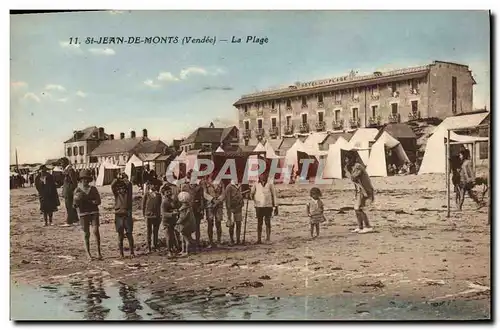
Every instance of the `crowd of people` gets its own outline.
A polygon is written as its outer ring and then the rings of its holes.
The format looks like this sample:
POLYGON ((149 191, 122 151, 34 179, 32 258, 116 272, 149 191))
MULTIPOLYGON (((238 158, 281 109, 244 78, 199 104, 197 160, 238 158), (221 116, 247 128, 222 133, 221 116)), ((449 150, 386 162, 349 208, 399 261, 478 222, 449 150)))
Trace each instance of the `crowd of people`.
MULTIPOLYGON (((184 183, 180 184, 158 179, 155 172, 146 167, 144 176, 147 180, 142 190, 142 213, 147 229, 147 248, 149 252, 160 249, 160 228, 162 228, 167 252, 170 257, 187 255, 191 252, 200 252, 202 248, 200 231, 202 220, 206 219, 207 227, 208 249, 222 244, 224 214, 226 218, 225 224, 230 238, 229 246, 245 243, 248 200, 253 200, 257 222, 257 244, 261 244, 263 227, 265 226, 265 241, 271 241, 271 219, 278 214, 277 196, 273 181, 266 172, 261 174, 255 184, 251 186, 238 184, 235 180, 224 180, 216 182, 213 174, 198 178, 193 171, 187 173, 184 183)), ((86 169, 78 173, 68 162, 64 164, 63 196, 67 213, 66 226, 79 223, 84 233, 85 248, 88 256, 92 260, 90 245, 91 230, 97 245, 97 258, 102 258, 100 240, 99 223, 101 198, 97 187, 91 184, 94 179, 92 172, 86 169)), ((132 183, 124 172, 120 172, 110 185, 114 198, 115 228, 117 233, 120 258, 124 256, 124 239, 128 240, 130 255, 134 256, 132 183)), ((358 225, 352 232, 363 234, 374 231, 365 211, 366 206, 374 201, 375 190, 363 164, 359 160, 355 152, 346 153, 344 171, 355 187, 354 209, 358 225)), ((35 179, 35 185, 40 197, 40 208, 46 226, 52 224, 53 214, 60 205, 57 189, 52 176, 43 165, 35 179)), ((457 202, 461 209, 466 192, 481 206, 472 190, 474 178, 467 150, 463 150, 451 167, 458 197, 457 202)), ((310 198, 304 208, 309 220, 311 239, 317 238, 320 233, 320 224, 326 221, 321 189, 314 187, 310 190, 310 198)))

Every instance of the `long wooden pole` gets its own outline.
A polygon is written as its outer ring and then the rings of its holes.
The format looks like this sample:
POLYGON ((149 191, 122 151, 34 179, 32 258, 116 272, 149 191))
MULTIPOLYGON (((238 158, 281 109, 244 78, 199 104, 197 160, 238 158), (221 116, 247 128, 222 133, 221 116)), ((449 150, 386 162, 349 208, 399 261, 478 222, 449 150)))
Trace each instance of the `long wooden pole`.
POLYGON ((446 151, 446 184, 447 212, 447 216, 449 219, 450 215, 450 186, 449 179, 450 166, 449 162, 450 154, 450 131, 448 128, 447 132, 446 151))

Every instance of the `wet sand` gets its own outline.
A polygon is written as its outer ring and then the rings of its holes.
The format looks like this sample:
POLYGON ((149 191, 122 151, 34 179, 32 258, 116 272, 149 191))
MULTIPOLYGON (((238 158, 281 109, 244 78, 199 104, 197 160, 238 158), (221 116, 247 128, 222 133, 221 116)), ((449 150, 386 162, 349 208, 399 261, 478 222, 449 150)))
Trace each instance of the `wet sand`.
MULTIPOLYGON (((104 261, 87 261, 84 250, 82 233, 79 227, 59 227, 66 220, 64 207, 54 215, 55 226, 44 228, 35 188, 11 190, 11 277, 13 282, 36 285, 66 283, 72 280, 98 276, 109 282, 118 281, 152 290, 168 287, 180 290, 213 288, 224 292, 265 296, 314 296, 362 295, 434 302, 446 300, 476 300, 490 309, 490 231, 487 206, 478 211, 471 199, 466 199, 462 213, 452 209, 452 218, 446 218, 446 196, 444 175, 414 175, 372 179, 377 192, 375 203, 366 211, 376 232, 361 235, 349 232, 355 227, 355 215, 352 209, 354 194, 352 183, 346 180, 336 180, 332 186, 321 186, 328 222, 321 227, 320 237, 311 241, 309 237, 309 223, 304 211, 310 185, 297 185, 277 186, 280 206, 279 215, 272 219, 272 243, 256 245, 256 221, 252 201, 249 205, 245 246, 232 247, 224 246, 180 259, 168 259, 163 251, 146 255, 146 228, 139 209, 134 209, 134 232, 137 254, 136 259, 119 260, 116 234, 114 228, 113 199, 108 186, 99 188, 103 200, 100 228, 104 261)), ((207 240, 206 223, 202 220, 202 240, 207 240)), ((223 241, 229 241, 228 229, 223 224, 223 241)), ((94 241, 91 236, 91 248, 95 251, 94 241)))

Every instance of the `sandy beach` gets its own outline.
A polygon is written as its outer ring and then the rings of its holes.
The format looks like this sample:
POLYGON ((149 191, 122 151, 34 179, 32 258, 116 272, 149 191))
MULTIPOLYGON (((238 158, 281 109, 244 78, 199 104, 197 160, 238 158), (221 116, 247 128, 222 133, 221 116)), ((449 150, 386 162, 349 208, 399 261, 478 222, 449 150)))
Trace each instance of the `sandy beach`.
MULTIPOLYGON (((367 211, 376 232, 361 235, 349 232, 355 227, 355 216, 352 208, 354 195, 353 185, 347 180, 336 180, 332 186, 321 186, 328 222, 322 226, 319 239, 310 240, 305 205, 311 185, 278 185, 279 215, 272 219, 272 243, 256 245, 256 219, 252 201, 249 205, 245 246, 227 247, 228 229, 223 225, 223 246, 181 259, 168 259, 165 252, 146 253, 146 228, 138 207, 134 209, 134 232, 137 254, 137 258, 120 260, 118 256, 117 240, 114 227, 113 200, 109 186, 99 188, 103 201, 101 208, 101 236, 104 261, 87 261, 84 250, 82 232, 79 227, 61 227, 65 218, 64 206, 54 216, 54 226, 44 228, 35 189, 29 188, 11 190, 11 282, 36 285, 63 283, 96 275, 107 281, 119 281, 132 285, 151 289, 168 287, 177 290, 213 288, 228 293, 246 294, 262 296, 326 296, 359 294, 431 301, 460 300, 478 300, 490 309, 490 228, 488 224, 488 206, 478 210, 470 199, 466 199, 463 211, 459 212, 453 208, 450 220, 446 216, 446 194, 444 174, 385 177, 372 179, 377 192, 375 202, 367 211)), ((206 223, 202 221, 202 240, 207 240, 206 223)), ((137 207, 140 198, 135 191, 137 207)), ((96 249, 91 236, 91 248, 96 249)))

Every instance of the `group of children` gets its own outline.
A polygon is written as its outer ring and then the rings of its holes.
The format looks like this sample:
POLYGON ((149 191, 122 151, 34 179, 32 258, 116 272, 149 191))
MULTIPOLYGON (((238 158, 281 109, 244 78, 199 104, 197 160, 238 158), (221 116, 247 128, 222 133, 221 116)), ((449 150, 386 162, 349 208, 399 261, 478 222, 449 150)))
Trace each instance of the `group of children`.
MULTIPOLYGON (((154 176, 149 181, 142 200, 142 212, 146 222, 147 232, 147 247, 149 252, 159 249, 159 232, 162 225, 169 256, 187 255, 194 244, 194 250, 200 250, 200 221, 205 217, 207 221, 208 229, 209 247, 215 245, 213 231, 215 225, 217 244, 221 244, 223 211, 224 203, 227 210, 227 220, 226 225, 229 229, 231 245, 235 243, 240 244, 241 228, 243 218, 242 213, 244 201, 242 189, 234 182, 225 185, 221 182, 216 184, 209 175, 193 183, 188 175, 187 182, 178 186, 169 182, 163 183, 154 176), (195 240, 191 239, 194 232, 195 240)), ((101 200, 97 187, 89 185, 93 180, 91 171, 82 170, 79 177, 81 183, 74 191, 73 203, 79 214, 80 222, 85 234, 85 246, 88 257, 92 258, 89 247, 90 231, 91 226, 97 244, 98 258, 101 259, 99 224, 99 207, 101 200)), ((112 182, 111 187, 115 200, 115 226, 118 236, 118 245, 121 258, 125 257, 123 243, 126 236, 130 249, 130 256, 134 256, 134 247, 132 209, 132 184, 125 173, 120 173, 112 182)), ((355 211, 359 226, 353 232, 366 233, 373 230, 363 209, 367 202, 373 201, 374 190, 369 177, 364 168, 356 159, 355 154, 349 154, 346 160, 345 172, 355 185, 356 193, 355 211)), ((277 215, 276 196, 273 185, 265 179, 259 179, 257 186, 249 190, 250 196, 255 202, 259 220, 266 220, 266 240, 270 238, 270 220, 273 208, 277 215)), ((312 238, 319 236, 320 224, 326 221, 324 214, 324 205, 321 199, 321 190, 314 186, 310 191, 311 198, 306 207, 310 225, 310 233, 312 238)), ((258 243, 260 240, 261 222, 258 232, 258 243)))

